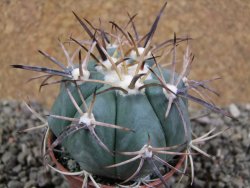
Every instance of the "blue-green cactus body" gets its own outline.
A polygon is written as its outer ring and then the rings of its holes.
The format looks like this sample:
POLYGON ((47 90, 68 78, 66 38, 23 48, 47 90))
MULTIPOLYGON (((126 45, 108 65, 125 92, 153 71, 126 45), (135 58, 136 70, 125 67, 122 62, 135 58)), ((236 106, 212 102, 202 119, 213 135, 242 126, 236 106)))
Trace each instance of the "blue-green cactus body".
MULTIPOLYGON (((150 136, 150 145, 154 147, 162 147, 171 146, 184 143, 190 139, 191 130, 190 129, 190 122, 187 110, 187 104, 185 100, 177 99, 185 121, 186 123, 187 131, 185 134, 183 122, 177 107, 173 103, 169 116, 165 119, 165 114, 168 102, 168 100, 164 94, 161 87, 148 87, 144 92, 134 95, 122 95, 116 91, 110 91, 96 96, 96 100, 94 105, 93 112, 96 121, 114 124, 131 129, 132 131, 124 131, 111 128, 96 126, 95 129, 96 133, 102 141, 110 150, 116 152, 112 155, 106 151, 97 143, 96 139, 92 136, 88 130, 82 129, 64 139, 63 145, 68 153, 80 164, 81 168, 96 175, 120 179, 125 179, 132 175, 136 170, 139 164, 139 160, 114 168, 105 168, 106 166, 122 162, 134 156, 123 156, 117 152, 124 152, 139 151, 142 147, 148 143, 150 136)), ((68 117, 78 117, 80 116, 77 112, 66 91, 64 86, 62 86, 60 93, 55 102, 51 112, 53 114, 68 117)), ((109 86, 97 83, 84 83, 80 85, 80 89, 88 105, 90 104, 95 88, 99 92, 109 86)), ((58 136, 66 126, 70 126, 71 122, 53 118, 49 118, 49 125, 55 135, 58 136)), ((81 101, 76 89, 73 84, 69 84, 68 87, 79 106, 82 106, 81 101)), ((150 174, 153 172, 146 162, 143 168, 137 177, 150 174)), ((104 75, 96 71, 91 71, 91 79, 103 80, 104 75)), ((168 81, 172 71, 162 69, 165 80, 168 81)), ((172 159, 174 155, 158 155, 164 160, 168 161, 172 159)), ((155 82, 159 83, 157 79, 153 77, 149 80, 146 80, 145 83, 151 83, 155 82)), ((182 83, 177 87, 184 87, 182 83)))

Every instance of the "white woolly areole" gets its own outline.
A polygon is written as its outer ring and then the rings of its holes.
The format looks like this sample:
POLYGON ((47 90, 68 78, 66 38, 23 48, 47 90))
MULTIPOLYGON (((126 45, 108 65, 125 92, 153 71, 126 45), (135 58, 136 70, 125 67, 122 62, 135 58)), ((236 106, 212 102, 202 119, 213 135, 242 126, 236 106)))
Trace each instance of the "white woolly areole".
MULTIPOLYGON (((121 64, 117 65, 117 68, 121 75, 122 79, 121 81, 117 73, 112 66, 111 62, 108 60, 106 60, 101 63, 108 69, 105 69, 101 66, 96 66, 96 70, 104 74, 104 81, 108 82, 113 84, 113 86, 120 87, 126 90, 129 93, 125 94, 125 93, 121 91, 117 91, 122 95, 124 96, 127 95, 134 95, 145 92, 145 89, 139 90, 140 87, 143 86, 143 83, 138 79, 135 84, 135 87, 132 89, 128 88, 132 80, 135 75, 136 69, 137 71, 138 64, 136 64, 132 66, 128 66, 127 69, 127 74, 125 74, 124 70, 123 63, 119 63, 121 64)), ((139 70, 138 74, 146 74, 148 73, 149 69, 147 65, 144 65, 144 66, 143 70, 139 70)), ((149 75, 147 75, 146 80, 152 79, 152 77, 150 73, 149 75)), ((113 62, 117 62, 119 60, 116 58, 112 57, 113 62)), ((143 53, 142 48, 139 49, 141 49, 141 53, 143 53)), ((128 63, 126 60, 125 63, 128 63)))
POLYGON ((80 117, 79 124, 83 124, 87 126, 87 127, 92 125, 92 122, 95 121, 94 115, 91 113, 90 117, 91 116, 90 118, 88 113, 85 113, 80 117))
MULTIPOLYGON (((145 89, 139 90, 139 86, 140 87, 144 84, 138 80, 137 80, 133 89, 128 88, 134 76, 137 66, 137 65, 132 66, 128 67, 128 74, 126 74, 122 73, 122 65, 121 63, 118 67, 118 71, 119 69, 122 75, 122 79, 121 81, 116 72, 117 71, 112 70, 108 71, 105 71, 104 74, 105 75, 104 80, 108 82, 113 83, 115 86, 120 87, 126 90, 127 90, 128 93, 126 94, 124 92, 120 91, 118 91, 121 95, 126 96, 124 95, 135 95, 140 93, 144 93, 145 89)), ((148 69, 146 65, 144 68, 144 70, 139 70, 139 74, 146 73, 147 73, 148 69)), ((152 78, 151 77, 150 74, 147 78, 148 79, 152 78)))
POLYGON ((78 68, 74 68, 71 73, 74 80, 77 80, 82 78, 87 80, 89 78, 90 74, 91 73, 87 70, 83 69, 82 68, 83 76, 80 77, 80 69, 78 68))
POLYGON ((188 78, 187 77, 183 77, 182 80, 183 81, 185 86, 188 86, 188 78))
MULTIPOLYGON (((130 53, 130 57, 133 59, 137 59, 138 58, 137 54, 135 50, 132 50, 130 53)), ((137 49, 139 53, 140 57, 142 55, 145 49, 146 48, 140 47, 137 48, 137 49)), ((151 52, 149 51, 145 56, 144 58, 146 59, 151 57, 151 52)))
MULTIPOLYGON (((144 90, 141 90, 140 92, 139 87, 141 87, 143 85, 138 79, 136 83, 135 82, 135 87, 132 89, 128 88, 128 87, 131 82, 133 78, 133 76, 129 75, 127 75, 125 76, 123 81, 120 81, 119 85, 123 88, 127 90, 128 91, 128 95, 135 95, 143 92, 144 94, 144 90)), ((126 95, 123 92, 119 91, 121 95, 126 95)))
MULTIPOLYGON (((128 74, 130 75, 134 75, 138 65, 136 63, 135 65, 128 67, 128 74)), ((149 69, 147 65, 145 63, 144 68, 143 70, 140 69, 138 73, 139 74, 144 74, 148 73, 149 69)), ((146 80, 151 79, 152 79, 151 73, 150 75, 148 75, 146 80)))
POLYGON ((150 150, 148 149, 153 147, 145 145, 144 146, 142 149, 144 152, 142 155, 142 156, 144 159, 148 158, 152 158, 153 154, 154 153, 150 150))
MULTIPOLYGON (((108 59, 102 62, 102 63, 107 69, 106 71, 103 67, 98 65, 97 67, 96 65, 96 70, 103 73, 107 71, 111 71, 112 69, 112 64, 108 59)), ((117 62, 118 59, 114 57, 111 57, 111 59, 115 62, 117 62)))
POLYGON ((166 84, 166 87, 173 92, 167 91, 167 90, 163 88, 163 92, 167 98, 169 98, 170 94, 172 98, 176 98, 176 96, 178 89, 175 85, 170 84, 166 84))
POLYGON ((185 84, 188 80, 187 77, 183 77, 182 80, 185 84))

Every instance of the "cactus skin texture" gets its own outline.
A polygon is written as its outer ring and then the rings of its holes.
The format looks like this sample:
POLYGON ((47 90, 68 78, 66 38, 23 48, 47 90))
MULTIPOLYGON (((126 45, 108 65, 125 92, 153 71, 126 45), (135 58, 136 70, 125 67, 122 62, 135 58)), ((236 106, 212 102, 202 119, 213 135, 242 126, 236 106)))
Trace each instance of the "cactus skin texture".
MULTIPOLYGON (((151 146, 158 147, 174 146, 189 141, 191 137, 190 134, 191 130, 187 108, 187 103, 181 99, 178 99, 188 130, 186 138, 182 120, 178 111, 175 105, 173 105, 167 118, 165 116, 166 109, 168 101, 161 88, 154 87, 147 88, 145 92, 133 95, 123 95, 116 91, 110 91, 96 96, 93 112, 94 116, 97 121, 119 125, 134 130, 130 132, 102 127, 95 128, 97 134, 107 147, 112 151, 139 151, 148 141, 148 135, 150 135, 151 146)), ((138 161, 115 168, 105 168, 106 166, 121 162, 129 159, 129 157, 117 154, 112 155, 99 146, 96 141, 87 130, 80 130, 75 133, 70 135, 63 140, 63 145, 73 158, 80 164, 81 168, 89 172, 97 175, 120 179, 124 180, 133 174, 138 166, 138 161)), ((60 93, 55 102, 51 112, 53 114, 68 117, 80 117, 70 99, 68 94, 62 85, 60 93)), ((105 84, 93 83, 85 83, 80 85, 80 89, 88 105, 91 101, 96 87, 98 92, 106 88, 105 84)), ((54 134, 57 136, 72 122, 53 118, 49 118, 49 125, 54 134)), ((81 100, 74 85, 69 84, 68 88, 70 88, 72 95, 80 107, 81 105, 81 100)), ((145 164, 145 168, 138 175, 152 174, 152 169, 145 164)), ((104 76, 93 70, 90 77, 95 79, 99 79, 104 76)), ((162 69, 166 81, 169 80, 170 71, 162 69)), ((161 158, 167 161, 171 160, 174 155, 161 155, 161 158)), ((159 82, 155 77, 150 80, 146 82, 159 82)), ((181 83, 179 87, 185 87, 181 83)))
MULTIPOLYGON (((192 150, 209 157, 207 153, 198 148, 195 144, 200 144, 215 137, 224 131, 221 131, 213 135, 215 128, 200 137, 192 139, 190 118, 188 112, 188 99, 223 115, 229 116, 226 112, 215 106, 210 100, 205 91, 218 95, 215 91, 210 88, 207 83, 213 80, 197 81, 188 79, 191 66, 194 56, 189 49, 189 37, 174 37, 159 44, 152 44, 152 39, 163 11, 167 4, 165 3, 157 16, 148 33, 144 36, 138 35, 134 21, 134 16, 129 16, 129 23, 122 28, 112 21, 112 27, 116 32, 110 33, 94 26, 86 19, 81 19, 73 12, 76 18, 91 39, 87 45, 70 36, 70 42, 78 44, 77 48, 71 58, 63 43, 60 44, 67 59, 67 66, 44 52, 38 51, 43 55, 58 66, 61 70, 44 67, 21 65, 12 65, 12 67, 44 73, 45 74, 31 79, 46 78, 41 82, 41 87, 57 83, 61 84, 60 92, 54 103, 48 118, 48 130, 52 130, 56 138, 48 150, 52 150, 57 146, 61 144, 74 160, 78 162, 85 175, 85 180, 89 177, 94 182, 92 175, 116 179, 118 183, 125 183, 131 180, 141 183, 140 179, 150 179, 150 175, 157 175, 165 186, 168 187, 160 170, 165 165, 165 172, 174 168, 171 163, 176 155, 185 155, 186 165, 189 159, 191 167, 191 176, 193 182, 194 172, 192 150), (176 71, 176 61, 177 45, 184 41, 188 42, 184 56, 182 69, 178 75, 176 71), (165 60, 169 54, 172 58, 170 68, 166 69, 165 60), (82 61, 81 50, 85 50, 87 54, 82 61), (48 81, 53 77, 60 77, 57 81, 48 81), (193 91, 198 95, 190 95, 189 90, 193 91), (79 54, 78 64, 74 58, 79 54)), ((185 165, 183 173, 187 172, 185 165)))

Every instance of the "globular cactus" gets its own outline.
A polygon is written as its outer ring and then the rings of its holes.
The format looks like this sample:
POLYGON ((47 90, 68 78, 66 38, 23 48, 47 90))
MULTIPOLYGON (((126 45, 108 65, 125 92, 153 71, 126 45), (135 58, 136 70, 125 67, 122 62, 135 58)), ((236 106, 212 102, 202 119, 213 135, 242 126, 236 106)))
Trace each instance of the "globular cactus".
POLYGON ((199 89, 215 92, 206 85, 207 81, 194 81, 187 78, 194 57, 187 46, 183 61, 183 67, 180 73, 176 74, 176 53, 177 45, 185 40, 188 45, 189 37, 174 37, 157 45, 152 45, 152 39, 163 11, 167 3, 165 3, 156 18, 148 33, 143 37, 138 34, 134 22, 134 16, 129 16, 129 23, 124 27, 120 27, 116 23, 111 22, 115 32, 110 33, 94 26, 85 19, 81 19, 74 13, 81 25, 90 37, 89 46, 72 37, 70 42, 76 43, 79 47, 71 58, 62 43, 60 43, 67 58, 68 64, 67 66, 40 50, 43 55, 59 66, 61 70, 57 70, 41 67, 18 65, 13 65, 13 67, 46 73, 41 86, 57 83, 61 84, 60 92, 54 103, 48 119, 48 124, 56 138, 49 149, 51 150, 61 144, 73 159, 77 161, 82 170, 94 175, 120 180, 124 182, 135 181, 141 178, 155 174, 161 178, 162 174, 160 169, 164 166, 165 172, 169 169, 174 169, 171 162, 176 155, 185 155, 187 159, 192 159, 191 149, 197 149, 192 141, 190 120, 188 112, 188 100, 194 101, 222 114, 227 114, 211 103, 190 94, 188 90, 193 90, 204 97, 199 89), (163 68, 160 63, 165 60, 168 54, 172 58, 170 69, 163 68), (61 80, 52 82, 47 81, 55 76, 60 76, 61 80), (86 58, 82 59, 80 50, 87 50, 86 58), (75 61, 77 54, 80 62, 75 61), (130 25, 134 34, 130 34, 130 25), (94 50, 98 51, 99 55, 95 55, 94 50))

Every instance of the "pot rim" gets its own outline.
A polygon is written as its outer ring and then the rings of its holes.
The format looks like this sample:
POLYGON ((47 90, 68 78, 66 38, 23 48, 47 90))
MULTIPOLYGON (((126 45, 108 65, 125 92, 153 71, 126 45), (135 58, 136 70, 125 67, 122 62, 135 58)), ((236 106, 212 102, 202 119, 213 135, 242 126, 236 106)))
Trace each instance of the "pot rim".
MULTIPOLYGON (((167 173, 163 176, 163 179, 166 181, 170 179, 174 174, 177 170, 175 169, 179 169, 184 161, 186 155, 182 155, 178 162, 175 166, 175 168, 173 168, 167 173)), ((56 158, 54 154, 53 150, 49 150, 48 152, 52 160, 52 161, 60 171, 67 172, 69 172, 69 170, 64 167, 56 158)), ((76 182, 77 181, 82 184, 83 182, 83 177, 82 177, 78 175, 64 175, 70 183, 70 181, 72 181, 76 182)), ((157 187, 163 184, 162 183, 159 177, 152 182, 151 182, 147 184, 153 187, 157 187)), ((47 142, 48 146, 51 146, 52 142, 52 135, 53 135, 52 131, 50 131, 47 142)), ((101 184, 101 188, 113 188, 116 186, 111 186, 103 184, 101 184)), ((147 187, 143 185, 139 187, 141 188, 145 188, 147 187)), ((93 186, 92 183, 91 186, 93 186)))

